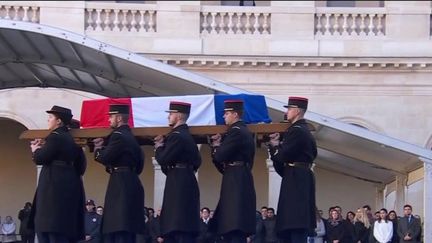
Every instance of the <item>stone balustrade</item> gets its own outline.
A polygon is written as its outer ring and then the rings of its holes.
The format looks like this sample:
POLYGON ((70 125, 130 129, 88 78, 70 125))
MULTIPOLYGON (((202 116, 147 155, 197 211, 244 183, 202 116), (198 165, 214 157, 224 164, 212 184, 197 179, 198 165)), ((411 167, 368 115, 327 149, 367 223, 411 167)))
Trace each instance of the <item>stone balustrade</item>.
POLYGON ((151 3, 123 3, 91 1, 0 1, 0 19, 7 19, 34 22, 76 32, 138 53, 164 53, 212 55, 216 53, 226 55, 315 56, 378 56, 425 56, 432 55, 432 48, 430 44, 432 33, 431 5, 421 1, 408 2, 386 1, 385 7, 316 7, 316 3, 304 1, 273 1, 267 6, 230 6, 210 5, 205 1, 158 1, 151 3))
POLYGON ((7 5, 0 5, 0 19, 4 19, 29 22, 39 23, 40 17, 40 9, 38 6, 24 5, 20 2, 18 0, 15 4, 7 5))
POLYGON ((386 17, 385 8, 317 8, 315 15, 315 25, 314 32, 316 37, 363 37, 380 37, 386 35, 385 26, 386 28, 386 17))
POLYGON ((209 35, 243 35, 247 34, 252 35, 262 35, 271 34, 271 9, 268 7, 235 7, 231 6, 227 8, 223 6, 203 6, 200 16, 200 33, 203 35, 211 34, 209 35))
POLYGON ((88 32, 96 31, 117 32, 157 32, 156 17, 157 12, 156 9, 156 5, 152 4, 115 4, 99 3, 88 3, 85 10, 85 31, 88 32))

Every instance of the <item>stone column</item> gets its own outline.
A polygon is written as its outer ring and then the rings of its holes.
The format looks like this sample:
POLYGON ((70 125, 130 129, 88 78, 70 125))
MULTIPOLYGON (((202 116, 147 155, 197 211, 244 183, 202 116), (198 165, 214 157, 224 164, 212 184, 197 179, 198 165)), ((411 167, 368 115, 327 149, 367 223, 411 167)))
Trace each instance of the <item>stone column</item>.
POLYGON ((403 215, 403 206, 405 205, 406 201, 406 197, 407 179, 407 175, 406 175, 401 174, 396 176, 396 189, 395 211, 398 212, 398 215, 403 215))
POLYGON ((385 185, 377 185, 376 188, 376 195, 375 200, 376 198, 375 204, 375 208, 378 209, 384 208, 384 200, 385 196, 384 195, 385 185))
POLYGON ((280 188, 282 179, 279 175, 275 170, 273 165, 273 161, 271 159, 267 159, 266 162, 269 174, 269 188, 268 203, 268 207, 277 208, 278 201, 280 192, 280 188))
POLYGON ((166 177, 164 173, 162 172, 161 167, 158 163, 154 157, 152 157, 152 161, 154 168, 154 202, 153 207, 156 211, 160 208, 162 207, 163 198, 163 194, 165 186, 166 177))
POLYGON ((420 159, 424 164, 424 179, 423 177, 424 183, 424 187, 423 191, 424 195, 424 214, 422 218, 422 220, 424 223, 423 228, 424 238, 424 242, 432 242, 432 208, 429 206, 432 205, 432 160, 424 158, 420 158, 420 159))

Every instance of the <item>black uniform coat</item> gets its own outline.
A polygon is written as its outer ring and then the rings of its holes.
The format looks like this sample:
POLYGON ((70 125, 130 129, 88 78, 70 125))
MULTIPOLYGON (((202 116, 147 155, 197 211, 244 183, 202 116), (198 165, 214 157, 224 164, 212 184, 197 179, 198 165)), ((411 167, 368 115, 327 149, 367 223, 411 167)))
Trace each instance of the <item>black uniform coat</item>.
POLYGON ((84 238, 84 224, 85 198, 83 185, 81 177, 85 171, 86 167, 86 160, 82 149, 77 145, 65 126, 56 129, 47 137, 43 146, 35 151, 33 155, 33 159, 36 164, 42 166, 29 222, 31 229, 34 226, 36 232, 49 232, 62 234, 70 239, 79 240, 84 238), (58 165, 56 161, 59 163, 69 163, 74 165, 58 165))
POLYGON ((194 140, 190 133, 187 125, 184 124, 174 128, 167 136, 164 145, 156 149, 155 154, 156 161, 162 166, 162 170, 166 175, 166 182, 164 192, 164 196, 160 218, 161 230, 162 236, 176 231, 187 232, 198 235, 200 230, 200 204, 199 189, 194 172, 198 169, 201 164, 201 156, 194 140), (186 166, 190 168, 176 168, 176 163, 179 166, 186 166))
POLYGON ((132 170, 125 170, 111 173, 105 197, 104 210, 104 214, 102 220, 102 231, 104 234, 122 231, 143 234, 145 222, 144 211, 144 190, 138 175, 142 172, 144 163, 144 156, 140 147, 133 135, 128 125, 122 125, 114 130, 110 136, 107 145, 100 149, 95 149, 95 160, 101 163, 107 167, 107 171, 120 167, 128 167, 132 170))
POLYGON ((255 145, 253 136, 249 131, 243 121, 238 121, 230 126, 221 141, 221 145, 213 149, 213 162, 216 167, 223 175, 220 197, 214 216, 210 222, 210 229, 220 235, 228 233, 232 231, 238 230, 250 235, 254 234, 256 225, 255 221, 256 201, 256 197, 253 179, 251 172, 255 151, 255 145), (244 166, 229 166, 227 164, 233 162, 245 162, 244 166))
POLYGON ((315 140, 308 129, 306 121, 301 119, 292 124, 283 135, 283 139, 278 147, 270 147, 270 154, 273 161, 276 172, 282 177, 280 192, 277 211, 278 216, 276 220, 276 230, 279 234, 286 230, 295 229, 316 229, 315 202, 315 181, 313 172, 309 169, 296 167, 286 166, 283 164, 288 163, 297 162, 312 163, 317 155, 317 148, 315 140))

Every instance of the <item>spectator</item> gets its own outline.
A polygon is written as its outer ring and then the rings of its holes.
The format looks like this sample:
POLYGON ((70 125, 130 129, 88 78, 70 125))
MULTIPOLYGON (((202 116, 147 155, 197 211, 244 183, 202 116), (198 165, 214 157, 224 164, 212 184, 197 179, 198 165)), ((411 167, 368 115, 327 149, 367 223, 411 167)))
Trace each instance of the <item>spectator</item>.
POLYGON ((348 243, 352 242, 352 233, 350 232, 349 223, 348 223, 344 220, 342 218, 337 209, 333 209, 331 212, 331 217, 327 222, 327 241, 332 243, 335 242, 344 243, 348 243))
POLYGON ((322 218, 322 210, 316 210, 317 227, 316 227, 312 233, 308 238, 308 243, 323 243, 325 235, 326 235, 325 222, 322 218))
POLYGON ((18 214, 18 218, 21 222, 20 224, 20 228, 19 232, 21 236, 21 242, 24 243, 34 243, 35 234, 34 230, 29 228, 28 225, 32 205, 30 202, 26 202, 24 208, 20 210, 18 214))
POLYGON ((354 227, 355 231, 354 236, 354 242, 357 243, 368 243, 369 241, 370 232, 371 224, 370 224, 368 216, 365 209, 363 208, 359 208, 355 216, 354 221, 354 227))
POLYGON ((365 209, 367 215, 370 223, 373 224, 375 220, 375 219, 372 214, 371 207, 369 205, 365 205, 364 204, 363 209, 365 209))
POLYGON ((103 216, 104 208, 102 206, 98 206, 96 210, 96 213, 100 215, 101 216, 103 216))
POLYGON ((343 219, 342 208, 339 206, 334 206, 334 209, 338 211, 340 218, 343 219))
POLYGON ((262 220, 265 220, 267 216, 267 212, 268 208, 265 206, 262 207, 260 213, 261 211, 261 216, 262 220))
POLYGON ((256 211, 256 229, 255 236, 254 234, 252 238, 251 236, 251 242, 256 243, 262 243, 264 242, 263 233, 264 235, 263 228, 263 222, 262 215, 261 211, 256 211))
POLYGON ((206 207, 205 207, 201 209, 201 210, 200 233, 197 239, 197 242, 200 243, 210 243, 215 241, 213 234, 208 230, 208 225, 210 218, 210 209, 206 207))
POLYGON ((348 213, 347 211, 346 217, 346 221, 351 223, 354 224, 354 220, 355 216, 354 212, 350 211, 348 213))
POLYGON ((379 220, 380 220, 380 211, 376 211, 374 215, 374 221, 379 220))
POLYGON ((399 243, 399 237, 397 233, 398 223, 398 218, 396 212, 393 210, 389 212, 388 216, 390 221, 392 221, 393 225, 393 235, 391 243, 399 243))
POLYGON ((371 242, 383 243, 387 243, 391 241, 393 233, 393 226, 392 222, 388 220, 387 214, 387 210, 383 208, 379 212, 379 219, 376 220, 373 227, 373 238, 371 242))
POLYGON ((153 219, 155 217, 154 210, 153 208, 148 208, 147 210, 149 219, 153 219))
POLYGON ((6 216, 5 220, 4 221, 1 226, 1 234, 3 234, 2 241, 0 242, 15 242, 17 241, 16 234, 16 225, 11 216, 6 216))
POLYGON ((160 226, 160 215, 161 209, 158 209, 156 216, 152 218, 149 218, 148 225, 149 234, 151 237, 151 242, 154 243, 159 243, 163 242, 163 239, 161 235, 160 226))
POLYGON ((85 241, 82 242, 96 243, 100 243, 101 241, 101 236, 100 232, 102 216, 96 213, 95 206, 95 204, 93 200, 90 199, 86 201, 86 212, 84 216, 85 224, 84 223, 85 235, 85 241))
POLYGON ((330 213, 330 217, 327 222, 327 236, 328 242, 340 241, 343 239, 344 231, 343 223, 340 217, 339 212, 339 211, 334 208, 332 208, 330 213))
POLYGON ((401 243, 403 242, 407 242, 414 243, 419 242, 419 240, 421 233, 421 225, 420 220, 412 215, 412 207, 409 205, 405 205, 403 209, 404 209, 404 217, 400 218, 398 222, 398 230, 397 230, 400 240, 401 243))
POLYGON ((275 213, 273 208, 268 208, 267 211, 267 216, 263 223, 264 242, 267 243, 274 243, 278 242, 275 225, 276 225, 276 220, 275 213))

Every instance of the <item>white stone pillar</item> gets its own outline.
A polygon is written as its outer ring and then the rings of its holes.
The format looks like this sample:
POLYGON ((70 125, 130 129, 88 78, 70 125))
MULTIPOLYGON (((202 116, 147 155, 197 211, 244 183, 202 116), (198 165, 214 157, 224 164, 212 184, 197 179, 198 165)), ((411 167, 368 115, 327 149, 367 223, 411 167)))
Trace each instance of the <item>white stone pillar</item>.
POLYGON ((153 207, 156 211, 160 208, 162 207, 163 198, 163 194, 165 186, 166 177, 164 173, 162 172, 161 167, 156 160, 155 157, 152 157, 152 161, 154 168, 154 202, 153 207))
POLYGON ((398 212, 398 215, 403 215, 403 207, 406 203, 406 196, 407 178, 408 178, 407 175, 399 174, 401 175, 396 176, 396 194, 395 207, 395 211, 398 212))
POLYGON ((424 164, 424 179, 423 177, 424 183, 424 187, 423 191, 424 195, 424 214, 422 219, 424 224, 423 227, 424 241, 422 242, 432 242, 432 208, 430 207, 432 204, 432 160, 424 158, 420 158, 420 159, 424 164))
POLYGON ((267 159, 266 162, 269 174, 269 190, 268 207, 277 208, 282 178, 277 173, 273 165, 273 161, 271 159, 267 159))
POLYGON ((385 196, 384 195, 385 185, 377 185, 376 188, 376 195, 375 199, 376 199, 375 203, 375 207, 377 210, 383 208, 384 208, 384 200, 385 196))

